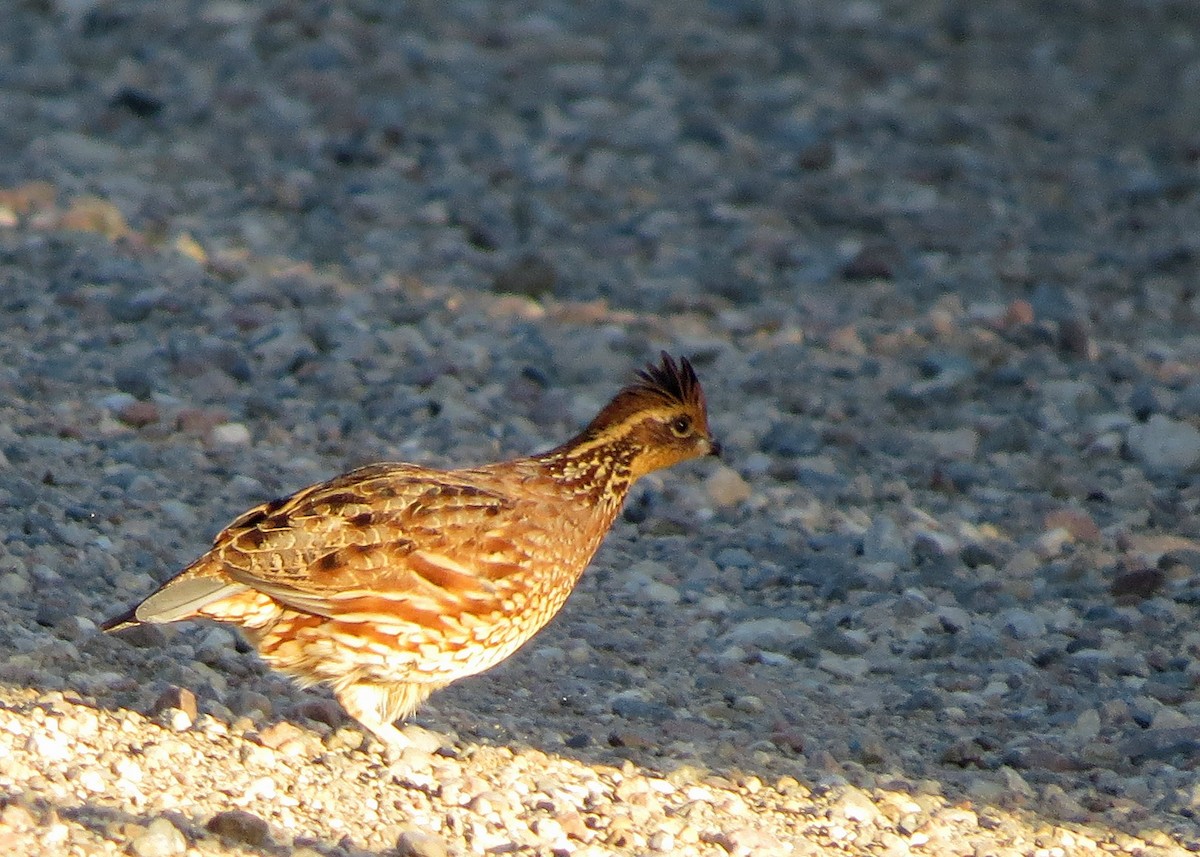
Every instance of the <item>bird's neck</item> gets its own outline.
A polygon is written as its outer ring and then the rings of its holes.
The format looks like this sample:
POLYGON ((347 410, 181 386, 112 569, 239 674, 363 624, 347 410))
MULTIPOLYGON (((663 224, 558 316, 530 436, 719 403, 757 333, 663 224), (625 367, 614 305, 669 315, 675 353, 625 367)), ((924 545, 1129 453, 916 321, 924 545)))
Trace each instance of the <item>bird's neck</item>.
POLYGON ((564 490, 578 498, 601 508, 610 520, 615 517, 636 477, 633 467, 637 451, 635 444, 626 436, 608 437, 586 431, 559 447, 532 457, 542 470, 564 490))

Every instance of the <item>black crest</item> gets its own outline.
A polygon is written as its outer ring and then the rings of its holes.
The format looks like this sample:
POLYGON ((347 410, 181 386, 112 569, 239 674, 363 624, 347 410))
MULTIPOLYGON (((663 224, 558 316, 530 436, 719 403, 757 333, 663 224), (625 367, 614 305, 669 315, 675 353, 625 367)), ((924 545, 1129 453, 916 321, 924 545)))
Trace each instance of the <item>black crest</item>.
POLYGON ((685 358, 681 358, 678 364, 668 352, 662 351, 660 365, 650 364, 638 373, 638 380, 630 389, 661 396, 673 402, 703 406, 703 395, 698 378, 690 362, 685 358))
POLYGON ((608 426, 616 424, 645 409, 659 404, 682 405, 693 408, 702 414, 706 413, 705 399, 697 376, 689 361, 684 357, 678 362, 663 351, 660 364, 651 364, 639 372, 636 381, 620 390, 583 432, 581 437, 593 435, 608 426))

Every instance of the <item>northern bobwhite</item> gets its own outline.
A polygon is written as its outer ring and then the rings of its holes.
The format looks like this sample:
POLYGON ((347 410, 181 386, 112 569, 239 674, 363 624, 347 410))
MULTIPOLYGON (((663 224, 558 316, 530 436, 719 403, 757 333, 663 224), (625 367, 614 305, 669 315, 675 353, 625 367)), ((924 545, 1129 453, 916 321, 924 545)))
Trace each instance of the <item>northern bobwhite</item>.
POLYGON ((455 680, 488 669, 512 654, 559 611, 611 526, 633 482, 649 472, 720 450, 709 431, 704 394, 688 360, 676 362, 664 352, 660 365, 650 365, 616 395, 574 439, 545 453, 474 468, 441 470, 403 463, 375 463, 249 510, 218 534, 211 549, 130 611, 105 623, 104 630, 190 619, 210 619, 239 626, 267 664, 306 685, 326 682, 349 714, 388 746, 403 746, 395 721, 408 715, 434 691, 455 680))

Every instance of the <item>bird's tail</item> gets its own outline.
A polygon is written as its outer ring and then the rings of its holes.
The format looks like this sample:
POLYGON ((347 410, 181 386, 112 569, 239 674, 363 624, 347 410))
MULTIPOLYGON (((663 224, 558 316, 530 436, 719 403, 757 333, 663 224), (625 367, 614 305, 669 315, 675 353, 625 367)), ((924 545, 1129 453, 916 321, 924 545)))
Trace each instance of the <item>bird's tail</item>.
POLYGON ((134 627, 142 623, 136 617, 137 606, 134 606, 122 613, 105 621, 100 625, 100 629, 105 632, 111 633, 123 630, 127 628, 134 627))

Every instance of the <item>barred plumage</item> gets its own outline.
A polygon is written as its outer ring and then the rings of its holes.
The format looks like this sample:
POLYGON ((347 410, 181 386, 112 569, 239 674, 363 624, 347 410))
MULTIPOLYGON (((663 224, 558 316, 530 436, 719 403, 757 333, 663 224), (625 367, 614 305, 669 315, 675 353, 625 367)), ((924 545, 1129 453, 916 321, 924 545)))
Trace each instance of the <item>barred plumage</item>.
POLYGON ((349 714, 388 745, 403 743, 394 722, 412 712, 431 692, 459 678, 480 672, 505 659, 545 625, 560 609, 611 526, 632 483, 647 472, 720 450, 709 431, 704 393, 688 360, 675 361, 664 352, 660 364, 647 367, 572 440, 542 454, 479 467, 447 471, 400 463, 373 464, 247 511, 216 536, 213 548, 129 612, 106 623, 105 630, 188 619, 210 619, 239 626, 267 664, 307 684, 328 683, 349 714))

